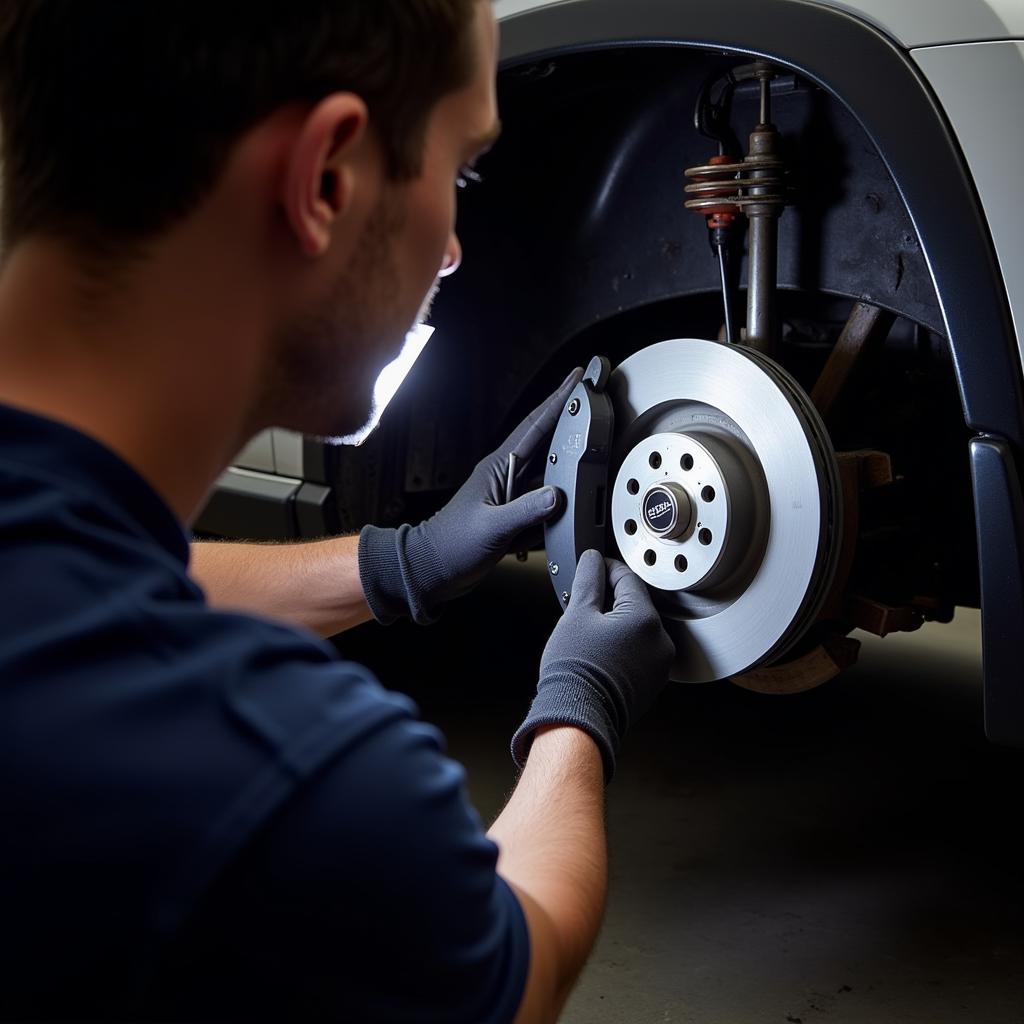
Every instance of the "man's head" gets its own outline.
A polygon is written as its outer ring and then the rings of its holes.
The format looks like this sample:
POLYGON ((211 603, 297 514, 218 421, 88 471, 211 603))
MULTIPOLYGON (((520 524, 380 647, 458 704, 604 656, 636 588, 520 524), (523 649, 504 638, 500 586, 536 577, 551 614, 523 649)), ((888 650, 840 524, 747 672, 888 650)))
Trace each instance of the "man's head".
POLYGON ((251 271, 252 302, 267 309, 266 371, 254 418, 322 433, 348 433, 363 423, 377 371, 395 355, 440 272, 456 266, 460 255, 454 233, 454 187, 461 168, 492 141, 497 120, 493 87, 496 48, 493 15, 487 0, 150 0, 138 4, 111 0, 6 0, 0 7, 0 119, 4 164, 1 236, 9 252, 25 240, 42 238, 65 244, 93 282, 118 282, 199 216, 225 228, 227 258, 251 271))

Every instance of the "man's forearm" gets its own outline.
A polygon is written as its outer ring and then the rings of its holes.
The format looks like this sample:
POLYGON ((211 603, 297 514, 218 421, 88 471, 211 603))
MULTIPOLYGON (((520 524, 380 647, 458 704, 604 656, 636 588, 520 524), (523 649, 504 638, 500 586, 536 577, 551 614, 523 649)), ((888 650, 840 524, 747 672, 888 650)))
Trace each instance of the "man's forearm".
POLYGON ((360 582, 358 558, 358 535, 308 543, 273 544, 199 542, 192 545, 191 574, 205 590, 211 606, 246 611, 286 620, 328 637, 372 619, 360 582))
POLYGON ((534 949, 533 971, 541 968, 537 961, 542 955, 550 962, 550 974, 541 980, 531 978, 533 1006, 520 1019, 548 1019, 544 1004, 551 1001, 552 1019, 569 994, 594 944, 601 923, 607 886, 607 858, 604 816, 604 776, 600 752, 591 738, 573 727, 557 726, 537 730, 519 785, 488 833, 500 847, 498 871, 516 891, 528 917, 534 949))

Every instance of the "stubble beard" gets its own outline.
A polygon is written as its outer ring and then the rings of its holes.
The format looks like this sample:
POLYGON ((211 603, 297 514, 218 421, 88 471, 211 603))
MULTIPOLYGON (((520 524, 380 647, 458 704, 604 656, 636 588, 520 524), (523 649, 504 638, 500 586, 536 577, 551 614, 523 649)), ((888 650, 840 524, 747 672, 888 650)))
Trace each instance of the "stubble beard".
MULTIPOLYGON (((276 410, 271 422, 332 442, 357 433, 371 420, 374 412, 374 386, 381 369, 397 356, 413 323, 407 321, 397 307, 403 291, 392 249, 405 216, 397 200, 384 195, 369 218, 356 251, 356 264, 342 273, 316 307, 295 318, 277 333, 274 366, 265 388, 265 408, 276 410)), ((433 290, 420 312, 428 311, 433 290)))

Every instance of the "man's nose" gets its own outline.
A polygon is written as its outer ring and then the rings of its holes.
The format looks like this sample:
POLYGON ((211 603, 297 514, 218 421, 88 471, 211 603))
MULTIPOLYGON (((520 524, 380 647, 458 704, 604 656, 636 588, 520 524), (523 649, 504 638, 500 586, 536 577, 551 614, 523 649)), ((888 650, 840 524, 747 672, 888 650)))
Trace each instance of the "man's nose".
POLYGON ((462 260, 462 251, 460 242, 456 234, 452 233, 449 239, 439 277, 444 278, 450 276, 458 270, 462 260))

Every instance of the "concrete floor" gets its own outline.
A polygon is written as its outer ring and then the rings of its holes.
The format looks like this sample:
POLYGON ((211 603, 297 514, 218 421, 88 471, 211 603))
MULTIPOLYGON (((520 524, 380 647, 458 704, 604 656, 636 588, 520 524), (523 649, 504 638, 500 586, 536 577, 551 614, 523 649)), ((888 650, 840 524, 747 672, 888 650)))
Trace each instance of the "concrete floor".
MULTIPOLYGON (((916 634, 864 641, 860 663, 838 681, 797 697, 764 697, 727 685, 671 687, 629 737, 609 797, 611 892, 602 938, 562 1019, 566 1024, 689 1022, 704 1024, 974 1024, 1024 1024, 1024 840, 1017 825, 1024 802, 1024 754, 993 748, 982 737, 978 612, 961 611, 952 625, 928 627, 916 634)), ((431 629, 365 627, 342 642, 344 652, 369 664, 387 685, 410 692, 449 737, 451 754, 467 764, 471 795, 486 820, 496 814, 514 779, 506 745, 531 696, 541 649, 558 613, 540 561, 521 566, 507 559, 475 597, 457 604, 431 629)))

